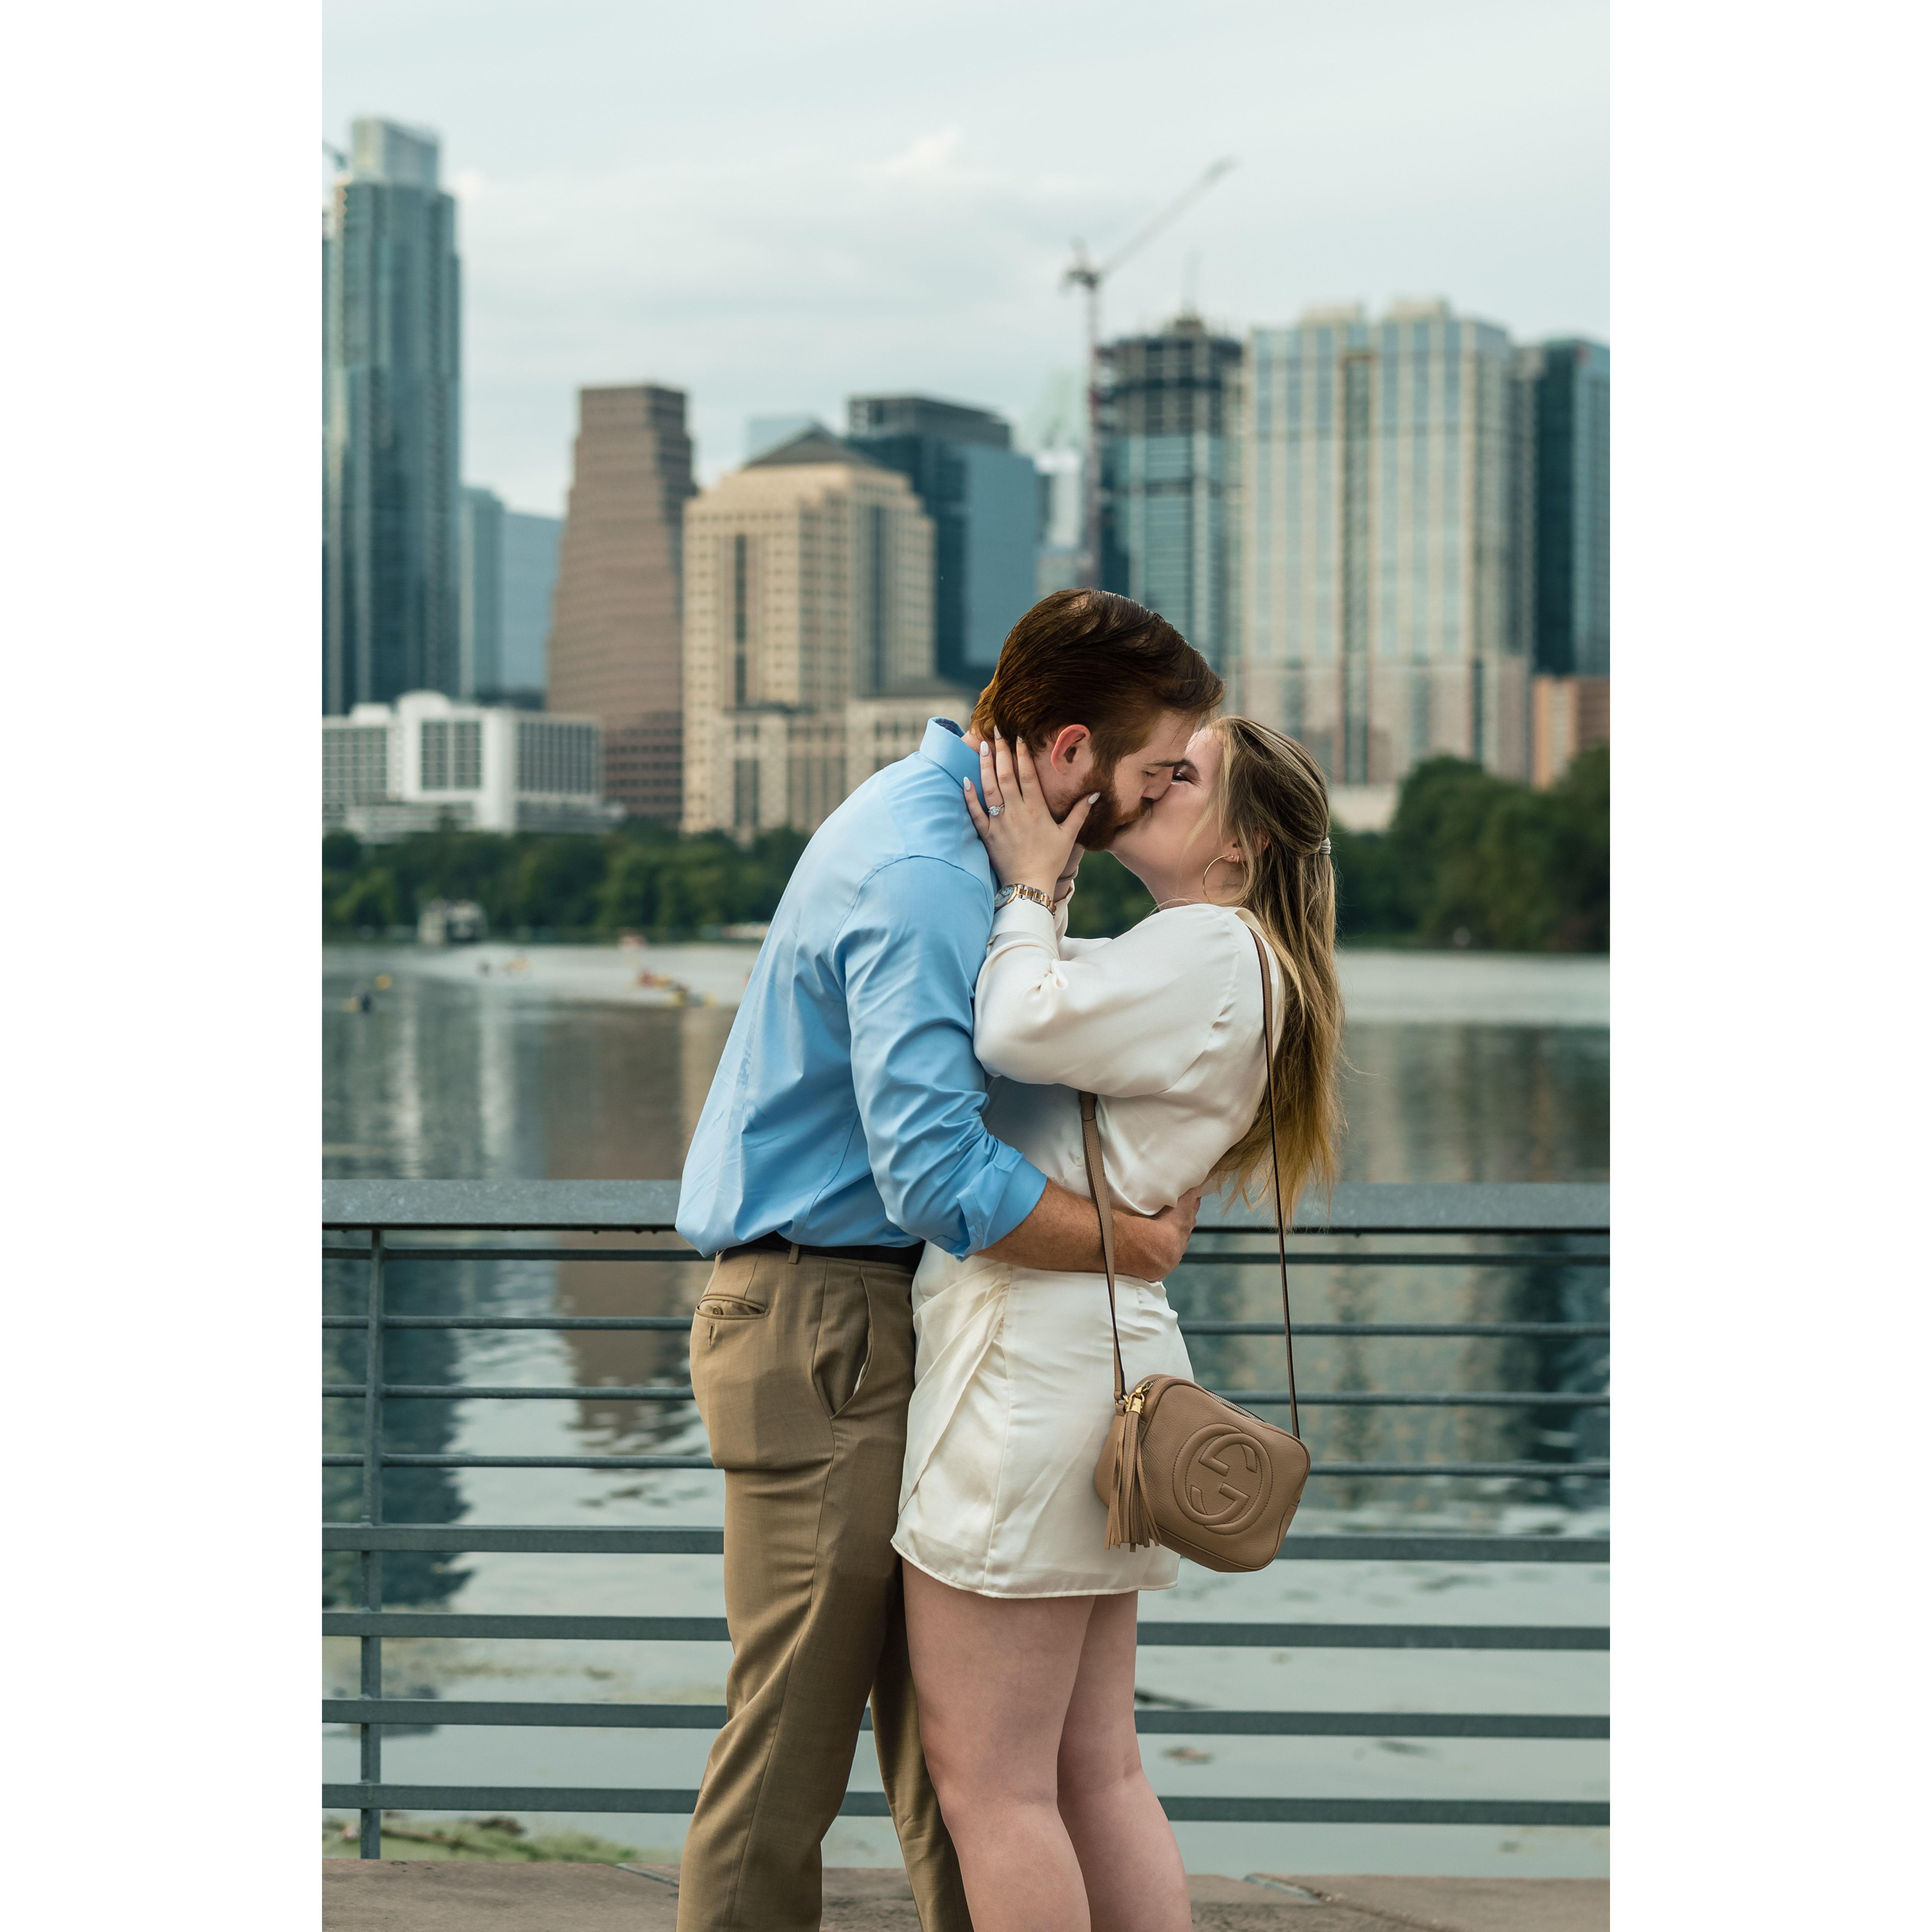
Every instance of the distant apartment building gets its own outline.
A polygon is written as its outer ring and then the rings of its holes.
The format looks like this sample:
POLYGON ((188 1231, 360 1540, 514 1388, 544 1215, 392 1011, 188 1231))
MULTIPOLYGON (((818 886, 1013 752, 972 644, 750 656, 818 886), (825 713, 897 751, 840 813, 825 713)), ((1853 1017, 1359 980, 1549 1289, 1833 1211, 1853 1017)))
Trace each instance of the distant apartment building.
POLYGON ((1041 511, 1034 590, 1036 598, 1062 589, 1076 587, 1084 580, 1084 532, 1085 452, 1088 434, 1086 386, 1076 370, 1064 368, 1052 371, 1022 422, 1022 446, 1030 453, 1038 473, 1041 511))
POLYGON ((742 841, 783 825, 814 830, 865 777, 916 748, 930 715, 969 716, 970 695, 934 677, 933 627, 934 523, 905 477, 815 427, 760 456, 689 502, 685 516, 685 831, 727 830, 742 841))
POLYGON ((1183 314, 1158 334, 1122 339, 1103 347, 1101 360, 1101 583, 1166 616, 1217 670, 1225 670, 1239 649, 1243 346, 1238 340, 1213 334, 1197 316, 1183 314))
POLYGON ((435 830, 446 818, 460 829, 507 833, 604 831, 622 814, 603 802, 601 732, 595 719, 462 704, 436 692, 405 693, 393 704, 360 703, 345 717, 323 718, 323 830, 347 830, 370 843, 391 842, 412 833, 435 830))
POLYGON ((1610 676, 1610 351, 1605 345, 1578 338, 1553 339, 1519 352, 1520 374, 1529 400, 1534 478, 1532 609, 1534 668, 1538 675, 1604 680, 1610 676))
POLYGON ((1538 675, 1532 680, 1530 782, 1540 790, 1557 783, 1580 753, 1610 740, 1610 680, 1606 677, 1538 675))
POLYGON ((634 815, 674 825, 682 814, 684 699, 681 626, 683 509, 694 489, 684 392, 654 385, 582 389, 572 484, 560 549, 545 684, 549 707, 597 718, 604 731, 604 780, 608 795, 634 815))
POLYGON ((853 448, 906 478, 932 522, 934 535, 932 632, 934 668, 939 676, 976 691, 986 682, 1012 626, 1036 599, 1036 560, 1040 542, 1041 502, 1039 476, 1032 459, 1012 448, 1010 425, 990 411, 916 394, 861 396, 849 398, 848 444, 853 448))
POLYGON ((539 710, 544 703, 546 647, 562 520, 512 512, 492 490, 469 486, 462 492, 460 674, 458 694, 474 701, 539 710))
POLYGON ((1304 742, 1328 773, 1341 822, 1372 823, 1406 772, 1428 756, 1450 753, 1511 778, 1527 776, 1528 662, 1522 572, 1524 402, 1505 332, 1432 302, 1396 304, 1376 322, 1355 306, 1312 310, 1296 326, 1253 331, 1246 415, 1243 640, 1232 682, 1234 701, 1304 742))
POLYGON ((419 688, 457 692, 461 680, 459 455, 460 328, 454 201, 439 188, 439 146, 434 134, 371 118, 353 123, 348 172, 335 185, 323 229, 324 473, 322 709, 332 716, 419 688))

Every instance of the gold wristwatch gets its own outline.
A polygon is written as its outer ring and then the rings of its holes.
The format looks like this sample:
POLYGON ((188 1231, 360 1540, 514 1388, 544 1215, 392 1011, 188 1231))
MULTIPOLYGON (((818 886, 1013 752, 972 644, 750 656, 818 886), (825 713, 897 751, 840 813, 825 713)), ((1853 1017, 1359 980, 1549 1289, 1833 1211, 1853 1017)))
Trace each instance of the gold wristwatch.
POLYGON ((1030 884, 1016 884, 1001 887, 996 893, 994 904, 996 913, 1002 910, 1016 898, 1023 898, 1037 904, 1052 914, 1054 910, 1054 902, 1050 896, 1030 884))

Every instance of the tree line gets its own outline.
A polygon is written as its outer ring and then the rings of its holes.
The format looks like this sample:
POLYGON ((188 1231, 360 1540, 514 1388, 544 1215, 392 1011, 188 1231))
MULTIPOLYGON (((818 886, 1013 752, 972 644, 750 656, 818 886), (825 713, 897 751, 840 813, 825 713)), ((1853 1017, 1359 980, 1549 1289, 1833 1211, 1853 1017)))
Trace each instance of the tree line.
MULTIPOLYGON (((382 938, 413 926, 420 910, 436 898, 477 902, 500 938, 597 940, 633 932, 662 941, 770 920, 807 839, 800 831, 771 830, 742 848, 722 832, 688 836, 636 820, 605 834, 502 835, 445 827, 388 844, 366 846, 346 831, 323 838, 323 925, 329 938, 382 938)), ((1394 818, 1385 833, 1334 832, 1341 934, 1352 941, 1539 951, 1606 951, 1609 942, 1609 768, 1607 747, 1582 754, 1556 787, 1540 793, 1453 758, 1438 758, 1415 768, 1402 785, 1394 818)), ((1108 854, 1084 860, 1069 926, 1083 937, 1118 934, 1153 909, 1144 888, 1108 854)))

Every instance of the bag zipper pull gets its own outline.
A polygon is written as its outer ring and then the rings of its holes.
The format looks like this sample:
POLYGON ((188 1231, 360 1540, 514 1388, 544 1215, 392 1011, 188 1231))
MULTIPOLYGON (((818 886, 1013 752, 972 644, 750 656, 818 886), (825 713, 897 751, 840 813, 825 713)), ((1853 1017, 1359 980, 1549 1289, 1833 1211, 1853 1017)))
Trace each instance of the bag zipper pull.
POLYGON ((1123 1398, 1118 1407, 1118 1412, 1123 1414, 1138 1414, 1142 1412, 1145 1399, 1154 1378, 1149 1377, 1123 1398))

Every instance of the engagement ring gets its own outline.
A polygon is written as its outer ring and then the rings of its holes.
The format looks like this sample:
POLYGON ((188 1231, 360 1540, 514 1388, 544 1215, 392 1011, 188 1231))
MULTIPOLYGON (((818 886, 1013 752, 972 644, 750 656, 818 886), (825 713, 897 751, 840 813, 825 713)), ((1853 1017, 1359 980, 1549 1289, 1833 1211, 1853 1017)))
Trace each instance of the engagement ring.
POLYGON ((988 816, 996 818, 1002 814, 1004 808, 1002 805, 993 805, 987 807, 988 816))

